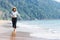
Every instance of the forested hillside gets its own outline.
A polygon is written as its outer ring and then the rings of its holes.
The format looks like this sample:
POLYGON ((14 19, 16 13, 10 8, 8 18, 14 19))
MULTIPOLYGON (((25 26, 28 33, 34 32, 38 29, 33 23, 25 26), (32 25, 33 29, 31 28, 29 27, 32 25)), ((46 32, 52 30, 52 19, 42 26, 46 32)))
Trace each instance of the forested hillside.
MULTIPOLYGON (((52 0, 0 0, 0 19, 5 19, 3 20, 7 19, 6 20, 10 19, 10 18, 11 9, 14 7, 16 7, 21 16, 21 20, 33 20, 38 19, 36 20, 45 19, 60 19, 60 3, 56 2, 52 0)), ((19 20, 19 17, 18 18, 19 20)))

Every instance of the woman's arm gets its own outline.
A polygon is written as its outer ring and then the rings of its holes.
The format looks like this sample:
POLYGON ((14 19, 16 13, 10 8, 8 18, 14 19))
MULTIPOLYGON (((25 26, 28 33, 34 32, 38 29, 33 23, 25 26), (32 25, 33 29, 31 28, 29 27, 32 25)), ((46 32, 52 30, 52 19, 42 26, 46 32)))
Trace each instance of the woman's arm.
POLYGON ((17 12, 18 17, 21 19, 21 17, 19 13, 17 12))
POLYGON ((13 14, 11 12, 10 16, 13 18, 15 18, 13 14))

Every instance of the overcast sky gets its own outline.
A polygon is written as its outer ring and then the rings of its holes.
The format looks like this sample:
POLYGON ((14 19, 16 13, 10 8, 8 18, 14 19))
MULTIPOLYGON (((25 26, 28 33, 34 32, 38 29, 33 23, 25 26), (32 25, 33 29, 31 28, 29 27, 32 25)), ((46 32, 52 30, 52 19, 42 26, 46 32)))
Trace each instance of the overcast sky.
POLYGON ((53 1, 60 2, 60 0, 55 0, 53 1))

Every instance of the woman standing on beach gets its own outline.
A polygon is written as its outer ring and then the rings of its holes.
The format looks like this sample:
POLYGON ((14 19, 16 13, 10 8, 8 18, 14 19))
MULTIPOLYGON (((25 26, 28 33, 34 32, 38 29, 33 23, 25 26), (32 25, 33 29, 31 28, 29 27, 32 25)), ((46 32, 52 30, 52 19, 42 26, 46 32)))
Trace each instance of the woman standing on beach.
POLYGON ((16 30, 16 29, 17 17, 18 15, 20 18, 20 15, 17 11, 15 7, 12 9, 12 15, 11 13, 12 21, 12 25, 14 29, 15 32, 16 30))

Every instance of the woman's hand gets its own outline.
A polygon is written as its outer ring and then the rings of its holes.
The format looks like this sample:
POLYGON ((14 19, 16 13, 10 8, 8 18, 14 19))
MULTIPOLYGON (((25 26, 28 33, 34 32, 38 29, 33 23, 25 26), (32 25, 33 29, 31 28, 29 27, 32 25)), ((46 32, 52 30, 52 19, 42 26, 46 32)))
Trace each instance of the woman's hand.
POLYGON ((14 18, 16 18, 14 16, 10 14, 11 17, 14 18))

